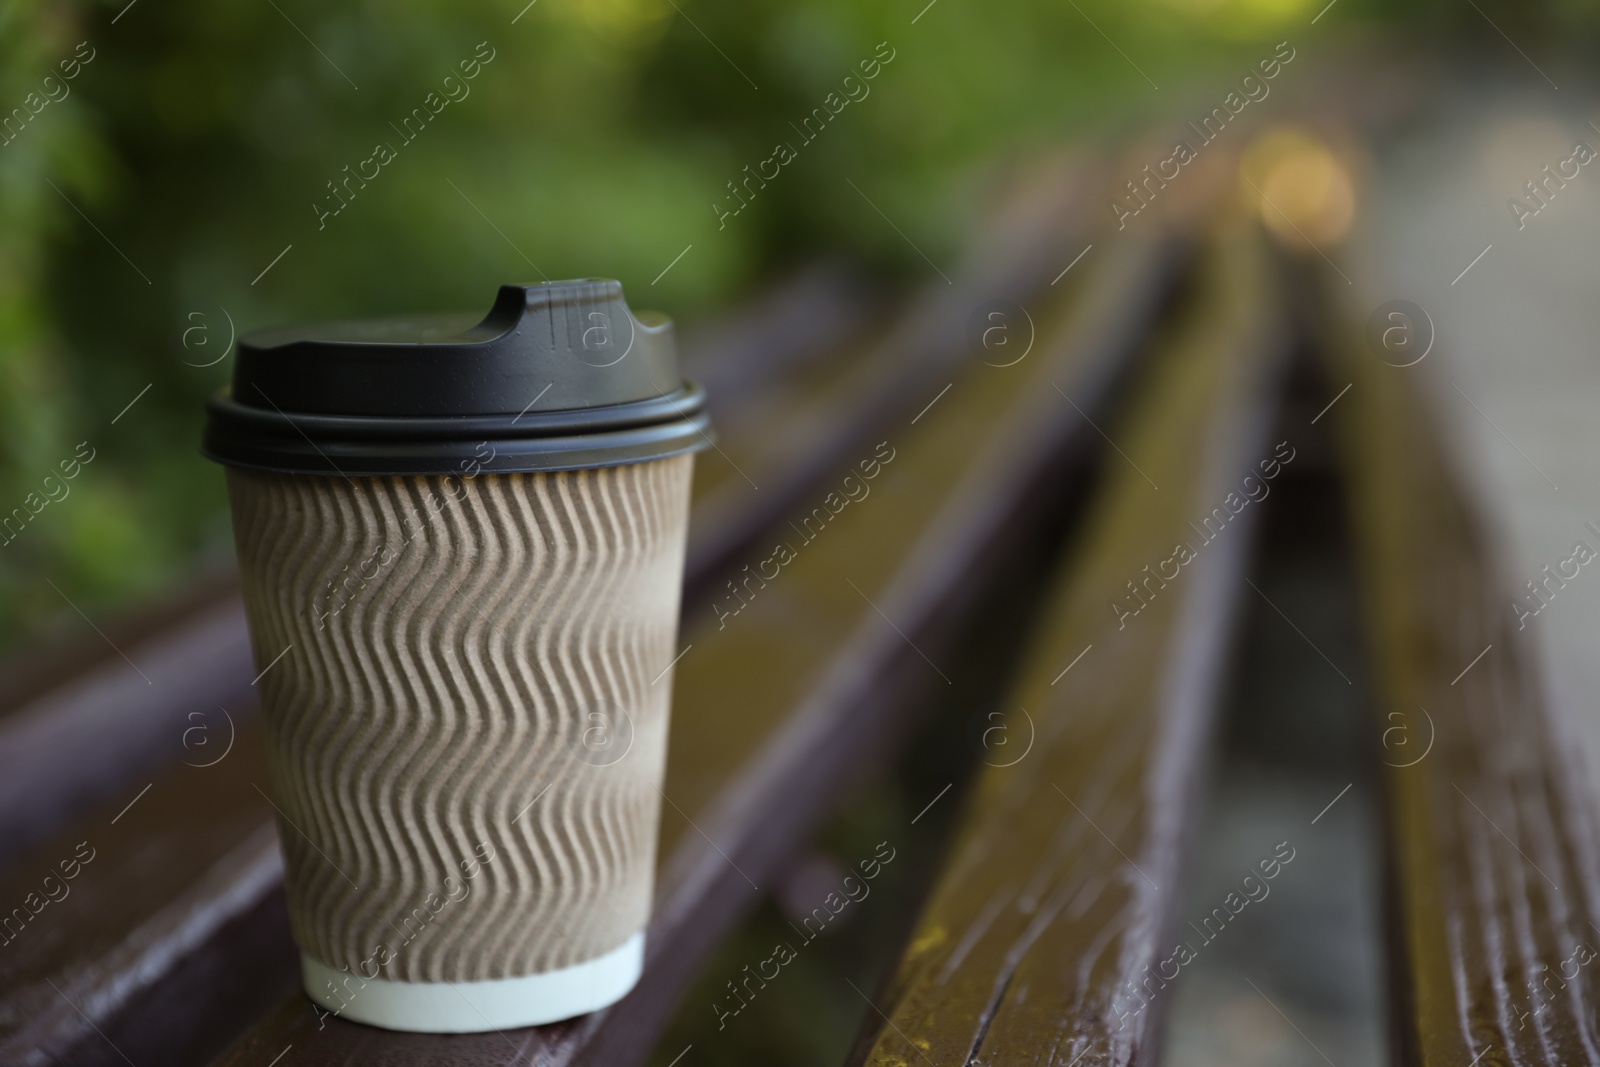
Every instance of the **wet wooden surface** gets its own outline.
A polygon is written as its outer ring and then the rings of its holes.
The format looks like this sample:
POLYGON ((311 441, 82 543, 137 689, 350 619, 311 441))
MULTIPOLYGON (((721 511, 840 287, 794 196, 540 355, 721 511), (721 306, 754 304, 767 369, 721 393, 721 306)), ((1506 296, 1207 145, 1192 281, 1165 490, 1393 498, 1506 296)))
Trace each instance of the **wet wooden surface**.
POLYGON ((1261 460, 1277 463, 1268 433, 1290 339, 1261 245, 1235 225, 1200 261, 1184 306, 1170 324, 1127 418, 1105 428, 1120 452, 1060 575, 1002 721, 1005 744, 992 746, 945 865, 894 978, 877 1005, 884 1017, 865 1057, 875 1067, 983 1063, 1151 1063, 1166 982, 1155 976, 1185 932, 1174 930, 1187 825, 1209 732, 1235 606, 1246 595, 1243 569, 1255 513, 1239 505, 1261 460), (1191 546, 1190 562, 1174 561, 1178 544, 1191 546), (1202 529, 1213 508, 1229 509, 1202 529))
POLYGON ((1336 409, 1349 472, 1378 691, 1391 854, 1392 999, 1400 1063, 1430 1067, 1600 1064, 1600 827, 1571 750, 1553 719, 1529 633, 1518 631, 1513 589, 1497 560, 1487 524, 1460 483, 1462 464, 1447 451, 1423 378, 1379 361, 1356 332, 1330 313, 1323 325, 1333 351, 1331 376, 1351 389, 1336 409))

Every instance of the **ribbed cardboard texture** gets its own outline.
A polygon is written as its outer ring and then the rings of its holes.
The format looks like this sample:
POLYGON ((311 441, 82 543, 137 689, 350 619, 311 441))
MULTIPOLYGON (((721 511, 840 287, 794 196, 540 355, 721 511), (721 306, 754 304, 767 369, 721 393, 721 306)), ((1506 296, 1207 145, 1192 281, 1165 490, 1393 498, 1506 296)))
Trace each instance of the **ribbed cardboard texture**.
POLYGON ((685 546, 692 456, 576 472, 438 477, 340 478, 227 471, 237 546, 266 722, 271 796, 278 809, 294 934, 304 952, 336 969, 399 981, 479 981, 545 972, 602 956, 645 927, 650 903, 685 546))

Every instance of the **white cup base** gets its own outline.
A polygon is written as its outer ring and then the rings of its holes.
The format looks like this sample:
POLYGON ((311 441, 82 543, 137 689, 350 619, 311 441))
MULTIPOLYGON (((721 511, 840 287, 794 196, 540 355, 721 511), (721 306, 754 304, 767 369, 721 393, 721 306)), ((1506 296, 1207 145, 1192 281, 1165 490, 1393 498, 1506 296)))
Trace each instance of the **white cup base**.
POLYGON ((641 931, 607 954, 555 971, 495 980, 454 982, 413 982, 360 978, 301 954, 304 988, 313 1001, 342 1018, 392 1030, 439 1033, 481 1032, 546 1024, 592 1012, 617 1002, 633 988, 642 972, 644 935, 641 931))

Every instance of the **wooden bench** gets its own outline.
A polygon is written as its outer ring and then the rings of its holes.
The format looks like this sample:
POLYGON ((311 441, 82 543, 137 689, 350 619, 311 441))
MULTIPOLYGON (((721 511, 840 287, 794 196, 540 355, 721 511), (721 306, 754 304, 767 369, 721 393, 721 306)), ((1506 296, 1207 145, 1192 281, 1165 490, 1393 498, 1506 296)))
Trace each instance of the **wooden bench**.
MULTIPOLYGON (((46 901, 13 917, 0 950, 0 1062, 96 1064, 639 1064, 651 1054, 689 985, 744 915, 764 897, 855 781, 880 772, 913 732, 961 729, 935 717, 953 693, 981 693, 996 713, 968 767, 906 820, 907 835, 935 803, 951 828, 913 910, 883 920, 899 950, 885 982, 856 989, 864 1022, 850 1064, 1153 1064, 1185 958, 1177 945, 1199 791, 1218 724, 1219 691, 1239 617, 1265 494, 1333 426, 1354 513, 1378 716, 1371 735, 1428 717, 1427 757, 1383 770, 1390 1000, 1397 1064, 1600 1063, 1600 1002, 1590 970, 1562 966, 1600 918, 1594 811, 1566 767, 1484 536, 1412 383, 1370 358, 1319 271, 1283 259, 1197 175, 1188 209, 1120 234, 1086 211, 1105 178, 1086 166, 1052 165, 1021 186, 976 236, 961 267, 903 300, 854 288, 822 269, 760 298, 686 346, 711 389, 722 438, 698 463, 655 905, 641 984, 615 1008, 554 1026, 474 1035, 403 1035, 318 1016, 299 989, 277 846, 235 584, 228 576, 110 636, 115 649, 72 649, 16 673, 0 704, 0 904, 46 901), (1013 624, 1028 640, 1010 678, 977 669, 966 647, 1002 587, 1035 585, 1039 611, 1013 624), (1341 402, 1308 408, 1285 384, 1315 356, 1341 402), (1009 348, 984 348, 982 331, 999 322, 1009 348)), ((737 1015, 737 991, 712 1010, 737 1015)))

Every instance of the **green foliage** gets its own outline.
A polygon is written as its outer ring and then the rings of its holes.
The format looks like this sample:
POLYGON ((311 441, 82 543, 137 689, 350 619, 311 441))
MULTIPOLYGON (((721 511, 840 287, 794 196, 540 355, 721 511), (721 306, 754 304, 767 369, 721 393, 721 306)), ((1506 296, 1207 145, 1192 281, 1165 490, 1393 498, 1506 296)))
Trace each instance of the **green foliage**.
POLYGON ((688 316, 734 299, 770 272, 820 250, 845 250, 886 270, 921 276, 928 268, 879 210, 938 262, 952 261, 986 168, 1005 154, 1152 113, 1208 68, 1229 68, 1288 23, 1303 29, 1311 0, 1082 0, 1078 3, 895 0, 891 3, 662 0, 408 0, 319 5, 300 0, 167 1, 11 0, 0 9, 0 108, 18 107, 82 40, 94 51, 62 102, 46 105, 0 152, 0 516, 10 513, 81 440, 98 458, 0 550, 0 643, 12 644, 71 612, 63 593, 92 615, 168 585, 203 552, 227 552, 221 472, 196 455, 203 398, 228 379, 230 334, 287 319, 485 306, 501 281, 597 275, 621 277, 634 303, 688 316), (809 145, 795 131, 883 41, 895 57, 809 145), (797 154, 740 214, 718 224, 733 182, 787 141, 797 154), (329 184, 360 168, 382 143, 396 152, 335 216, 329 184), (462 86, 410 142, 400 133, 404 117, 462 86), (481 48, 494 56, 466 81, 459 66, 481 48))

